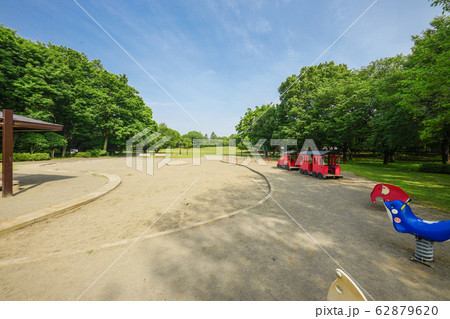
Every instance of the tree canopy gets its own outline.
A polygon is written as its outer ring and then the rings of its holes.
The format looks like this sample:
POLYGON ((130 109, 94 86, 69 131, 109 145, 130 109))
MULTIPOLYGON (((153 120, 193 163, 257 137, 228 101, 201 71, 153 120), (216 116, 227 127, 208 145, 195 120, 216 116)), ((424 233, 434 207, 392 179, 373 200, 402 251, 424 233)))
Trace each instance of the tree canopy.
MULTIPOLYGON (((138 91, 129 85, 126 75, 118 75, 110 73, 104 68, 99 60, 89 60, 86 55, 66 47, 40 43, 21 38, 11 29, 0 26, 0 104, 2 108, 11 109, 18 114, 64 125, 63 135, 70 148, 87 149, 97 148, 111 151, 124 149, 126 140, 145 128, 156 131, 158 127, 152 118, 152 110, 146 106, 138 91)), ((27 143, 21 139, 31 139, 30 135, 24 135, 18 139, 18 147, 27 143)))
MULTIPOLYGON (((340 150, 346 159, 347 155, 362 150, 369 150, 384 154, 384 163, 392 162, 395 151, 440 147, 443 164, 449 161, 450 117, 449 96, 450 88, 450 41, 449 16, 436 17, 431 23, 431 28, 412 38, 414 42, 411 55, 406 56, 400 55, 375 61, 359 69, 351 70, 344 64, 337 65, 333 61, 302 68, 299 74, 288 77, 279 87, 280 103, 248 108, 236 126, 237 138, 248 139, 254 144, 261 139, 266 139, 266 145, 271 138, 297 139, 300 148, 305 139, 313 139, 319 147, 340 150)), ((435 2, 448 5, 448 0, 435 2)))

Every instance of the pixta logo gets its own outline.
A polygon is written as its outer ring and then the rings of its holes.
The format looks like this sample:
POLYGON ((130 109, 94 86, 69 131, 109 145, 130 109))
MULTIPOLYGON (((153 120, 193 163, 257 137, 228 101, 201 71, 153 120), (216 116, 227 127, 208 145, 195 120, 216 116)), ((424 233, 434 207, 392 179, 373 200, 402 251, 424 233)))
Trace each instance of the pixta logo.
MULTIPOLYGON (((267 147, 266 139, 260 139, 255 145, 246 139, 240 140, 246 149, 248 155, 240 156, 236 156, 236 139, 230 139, 227 146, 223 146, 223 140, 219 139, 192 139, 192 165, 201 165, 201 158, 214 161, 218 160, 241 165, 246 166, 253 162, 257 163, 257 165, 267 165, 266 161, 267 147), (202 156, 201 148, 206 146, 211 147, 215 147, 215 152, 211 154, 210 150, 207 155, 202 156), (224 157, 224 151, 228 154, 224 157)), ((164 136, 157 132, 153 133, 150 129, 145 129, 126 141, 126 163, 127 167, 134 168, 141 172, 145 172, 149 175, 154 175, 155 157, 163 157, 156 165, 158 170, 171 161, 171 146, 163 147, 172 137, 164 136), (165 147, 165 153, 158 153, 159 149, 165 147)), ((273 150, 279 149, 280 156, 284 156, 288 149, 298 147, 298 139, 271 139, 269 143, 273 150)), ((312 139, 306 139, 302 145, 301 152, 309 152, 314 155, 320 155, 318 148, 312 139)), ((299 162, 300 156, 297 160, 299 162)))
MULTIPOLYGON (((172 138, 164 135, 163 137, 159 132, 152 133, 149 129, 145 129, 126 141, 126 163, 127 167, 133 168, 133 161, 135 158, 135 169, 144 173, 144 165, 146 168, 146 173, 149 175, 154 175, 154 163, 155 151, 162 147, 167 142, 172 138), (136 156, 132 156, 135 150, 136 156)), ((164 155, 164 159, 157 163, 157 167, 158 171, 162 167, 170 162, 171 158, 170 146, 168 146, 164 155)))

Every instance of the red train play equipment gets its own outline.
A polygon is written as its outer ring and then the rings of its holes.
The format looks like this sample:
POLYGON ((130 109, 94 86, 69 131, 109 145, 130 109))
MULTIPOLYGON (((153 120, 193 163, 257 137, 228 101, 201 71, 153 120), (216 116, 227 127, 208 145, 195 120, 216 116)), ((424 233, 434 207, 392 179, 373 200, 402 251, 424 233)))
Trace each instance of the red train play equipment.
POLYGON ((327 151, 304 151, 299 154, 297 159, 296 164, 299 168, 300 174, 309 175, 320 179, 331 178, 343 178, 343 175, 341 175, 340 166, 340 155, 331 154, 327 151), (327 157, 327 164, 325 164, 325 159, 327 157))
POLYGON ((284 153, 284 154, 277 162, 277 167, 280 168, 284 168, 288 170, 297 169, 299 169, 299 166, 297 164, 297 158, 298 152, 296 151, 288 151, 284 153))

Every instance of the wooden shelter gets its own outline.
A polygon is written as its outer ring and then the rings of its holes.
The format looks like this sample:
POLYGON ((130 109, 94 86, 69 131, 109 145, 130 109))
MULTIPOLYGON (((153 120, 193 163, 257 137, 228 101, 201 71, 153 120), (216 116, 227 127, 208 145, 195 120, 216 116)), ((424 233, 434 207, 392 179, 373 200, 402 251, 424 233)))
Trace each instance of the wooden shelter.
POLYGON ((13 132, 38 131, 62 131, 63 126, 58 124, 51 123, 19 115, 14 115, 12 110, 2 109, 4 110, 0 110, 0 126, 2 130, 2 197, 12 196, 13 178, 13 132))

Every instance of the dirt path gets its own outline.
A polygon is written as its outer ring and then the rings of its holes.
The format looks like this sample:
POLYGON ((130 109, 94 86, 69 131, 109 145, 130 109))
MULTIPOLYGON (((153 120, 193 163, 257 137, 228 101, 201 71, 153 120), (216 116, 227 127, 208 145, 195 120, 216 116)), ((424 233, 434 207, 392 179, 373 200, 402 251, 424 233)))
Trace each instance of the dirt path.
POLYGON ((15 164, 14 169, 14 180, 18 180, 20 184, 20 190, 12 197, 0 198, 0 222, 3 220, 17 217, 44 208, 60 204, 87 194, 99 188, 107 182, 107 179, 86 169, 73 170, 61 169, 57 164, 57 160, 52 162, 24 164, 15 164))
MULTIPOLYGON (((274 186, 273 198, 232 218, 164 236, 151 237, 138 242, 129 249, 130 242, 156 221, 148 233, 152 234, 202 220, 253 204, 266 196, 267 188, 264 179, 247 169, 216 162, 203 161, 201 166, 185 165, 166 167, 149 176, 126 167, 120 160, 96 160, 88 163, 78 162, 57 164, 75 170, 87 167, 122 176, 122 183, 116 190, 70 214, 28 227, 0 238, 0 299, 41 300, 134 300, 324 300, 338 262, 375 300, 448 300, 450 296, 450 248, 448 243, 437 243, 435 248, 436 270, 407 260, 414 250, 414 237, 396 232, 391 225, 381 204, 372 205, 369 195, 374 182, 348 175, 342 180, 323 181, 267 166, 250 165, 265 174, 274 186), (175 204, 171 205, 188 187, 192 187, 175 204), (295 224, 286 213, 290 214, 304 229, 295 224), (170 207, 161 219, 156 219, 170 207)), ((428 219, 441 219, 444 215, 412 206, 415 213, 428 219)))
MULTIPOLYGON (((0 265, 5 263, 4 259, 11 260, 34 260, 48 256, 90 251, 105 247, 125 244, 139 236, 158 219, 156 223, 147 231, 146 235, 154 234, 211 219, 250 205, 264 197, 260 190, 255 185, 252 178, 265 185, 263 178, 243 167, 226 165, 218 162, 204 162, 201 167, 192 165, 166 166, 159 170, 152 176, 127 167, 124 159, 107 159, 103 160, 66 162, 53 164, 54 171, 78 173, 88 170, 107 172, 113 172, 122 178, 122 184, 115 190, 103 197, 70 213, 55 217, 3 236, 0 243, 0 265), (189 192, 177 200, 180 195, 190 186, 189 192), (157 219, 165 212, 163 218, 157 219)), ((79 179, 78 189, 84 186, 89 188, 91 181, 79 179)), ((70 193, 71 189, 61 189, 61 193, 70 193)), ((57 191, 53 196, 60 197, 57 191)))

